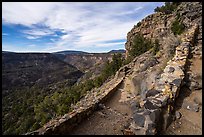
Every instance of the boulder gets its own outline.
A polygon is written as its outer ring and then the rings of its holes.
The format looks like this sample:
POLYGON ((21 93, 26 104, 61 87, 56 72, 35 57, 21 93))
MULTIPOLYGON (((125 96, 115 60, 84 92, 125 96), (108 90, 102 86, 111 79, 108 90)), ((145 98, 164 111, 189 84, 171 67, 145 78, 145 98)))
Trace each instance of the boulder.
POLYGON ((176 79, 172 81, 171 84, 172 84, 178 87, 181 85, 182 79, 176 79))
POLYGON ((155 135, 157 133, 156 130, 156 124, 152 123, 149 123, 147 127, 146 134, 147 135, 155 135))
POLYGON ((144 103, 144 107, 147 109, 152 110, 160 108, 159 107, 155 105, 153 105, 153 103, 148 100, 144 103))
POLYGON ((133 119, 138 126, 143 127, 144 127, 145 119, 145 118, 142 114, 134 113, 133 115, 133 119))
POLYGON ((157 123, 159 121, 160 115, 161 114, 159 109, 152 111, 149 116, 150 116, 150 118, 153 123, 157 123))
POLYGON ((152 96, 154 96, 160 93, 161 91, 153 89, 151 89, 147 91, 146 94, 146 98, 152 96))
POLYGON ((175 71, 175 68, 171 67, 169 67, 169 71, 167 72, 172 73, 175 71))
POLYGON ((139 102, 137 101, 132 100, 132 101, 130 102, 131 108, 133 111, 138 109, 140 106, 139 102))

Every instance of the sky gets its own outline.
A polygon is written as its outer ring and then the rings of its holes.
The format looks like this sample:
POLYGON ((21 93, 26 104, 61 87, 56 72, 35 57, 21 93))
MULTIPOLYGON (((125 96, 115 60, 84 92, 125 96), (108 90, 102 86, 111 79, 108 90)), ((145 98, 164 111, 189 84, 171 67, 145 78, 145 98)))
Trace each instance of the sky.
POLYGON ((66 3, 60 2, 2 2, 2 51, 25 52, 53 52, 67 50, 73 50, 90 52, 94 53, 105 52, 118 49, 125 49, 125 45, 127 33, 140 21, 145 17, 153 13, 155 8, 164 4, 163 2, 64 2, 66 3))

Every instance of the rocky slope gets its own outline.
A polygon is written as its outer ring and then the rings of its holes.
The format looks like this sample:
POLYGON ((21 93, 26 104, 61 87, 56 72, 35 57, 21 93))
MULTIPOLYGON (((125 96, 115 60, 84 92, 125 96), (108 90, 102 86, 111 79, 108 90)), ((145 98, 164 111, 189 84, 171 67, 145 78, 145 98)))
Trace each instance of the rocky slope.
MULTIPOLYGON (((202 39, 202 4, 198 2, 188 2, 184 3, 184 2, 178 6, 176 10, 176 11, 171 14, 167 14, 160 12, 155 13, 148 16, 141 20, 140 25, 135 25, 127 35, 127 42, 125 43, 126 53, 126 58, 129 54, 129 52, 132 46, 134 36, 139 33, 143 34, 143 36, 149 38, 154 39, 156 38, 160 40, 160 42, 166 37, 169 35, 172 35, 173 33, 171 30, 171 26, 176 17, 180 15, 180 19, 183 23, 185 25, 186 29, 189 28, 192 24, 197 23, 199 26, 200 27, 199 31, 200 31, 198 40, 199 39, 202 39)), ((163 46, 161 50, 165 49, 167 47, 163 46)))
POLYGON ((3 72, 2 77, 2 81, 3 95, 6 90, 8 90, 25 87, 27 86, 30 87, 34 85, 41 86, 46 86, 46 85, 65 80, 70 80, 70 84, 72 84, 77 81, 77 79, 83 75, 83 73, 75 68, 75 67, 60 60, 53 55, 48 53, 3 53, 2 56, 2 68, 3 72))
POLYGON ((30 128, 34 121, 34 106, 43 100, 44 97, 50 95, 60 88, 73 85, 84 73, 79 70, 75 67, 67 63, 60 60, 52 54, 46 53, 20 53, 6 52, 2 52, 2 116, 3 134, 19 134, 24 130, 28 130, 28 123, 30 123, 30 128))
POLYGON ((160 50, 155 56, 150 50, 134 58, 131 62, 120 69, 112 79, 98 88, 92 90, 74 106, 72 106, 73 110, 62 117, 59 117, 47 123, 40 129, 28 134, 89 134, 88 130, 95 128, 91 134, 123 134, 127 135, 132 134, 136 135, 157 134, 202 134, 201 129, 202 125, 200 120, 202 119, 201 115, 202 103, 201 99, 197 97, 202 94, 202 80, 201 65, 199 65, 199 69, 195 68, 195 61, 200 64, 202 57, 202 22, 202 4, 198 2, 184 2, 179 5, 175 11, 170 14, 167 14, 159 12, 148 16, 142 20, 140 25, 135 26, 127 35, 127 41, 125 45, 126 49, 126 57, 129 57, 129 51, 131 50, 134 36, 138 33, 142 33, 145 37, 159 40, 160 50), (171 29, 172 23, 178 16, 185 26, 185 31, 180 35, 174 35, 171 29), (125 103, 128 113, 125 115, 121 109, 123 108, 121 103, 125 103), (187 98, 185 94, 186 88, 189 90, 188 94, 189 98, 187 98), (114 93, 121 95, 116 98, 114 97, 114 93), (112 125, 108 129, 105 125, 112 125), (113 119, 107 119, 108 115, 113 119), (196 128, 190 130, 192 126, 196 128), (111 105, 107 102, 113 102, 111 105), (75 133, 73 130, 79 131, 75 133), (83 127, 77 125, 83 125, 83 127), (179 123, 179 128, 177 123, 179 123))
POLYGON ((100 74, 104 66, 104 65, 107 61, 111 61, 112 59, 113 54, 121 53, 124 57, 125 55, 125 50, 115 50, 107 53, 87 53, 83 52, 71 53, 67 54, 63 52, 63 54, 59 53, 61 54, 55 53, 54 55, 56 56, 65 62, 66 62, 74 66, 81 71, 85 73, 86 74, 82 76, 80 80, 85 80, 90 78, 94 78, 96 76, 100 74))

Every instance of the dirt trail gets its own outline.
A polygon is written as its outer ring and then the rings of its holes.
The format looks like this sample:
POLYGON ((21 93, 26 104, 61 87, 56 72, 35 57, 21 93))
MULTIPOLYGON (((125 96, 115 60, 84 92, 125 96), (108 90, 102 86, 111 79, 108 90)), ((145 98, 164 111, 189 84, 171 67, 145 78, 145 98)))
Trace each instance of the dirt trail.
POLYGON ((126 94, 120 94, 127 91, 124 91, 124 82, 119 89, 113 94, 111 98, 104 103, 104 108, 100 110, 96 111, 89 117, 83 121, 77 126, 74 128, 72 133, 69 134, 74 135, 123 135, 123 133, 124 127, 130 122, 128 122, 131 118, 132 114, 130 106, 128 103, 129 102, 125 102, 122 100, 120 99, 126 94))
MULTIPOLYGON (((180 94, 176 102, 176 111, 181 113, 181 118, 176 119, 175 121, 171 123, 166 132, 162 134, 172 135, 176 134, 177 135, 201 135, 202 133, 202 87, 201 85, 201 89, 194 89, 190 90, 187 86, 183 86, 180 91, 180 94)), ((189 68, 188 72, 192 73, 194 76, 198 76, 201 77, 201 78, 198 78, 197 81, 202 83, 202 63, 202 58, 194 55, 193 56, 189 61, 189 68)))

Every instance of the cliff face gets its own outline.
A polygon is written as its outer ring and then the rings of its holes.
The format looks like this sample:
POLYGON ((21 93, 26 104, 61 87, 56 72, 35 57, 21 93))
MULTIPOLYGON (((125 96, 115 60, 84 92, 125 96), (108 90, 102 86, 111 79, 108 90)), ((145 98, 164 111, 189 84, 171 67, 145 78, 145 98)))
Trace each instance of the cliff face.
MULTIPOLYGON (((138 33, 141 33, 145 38, 158 39, 161 47, 159 51, 160 55, 153 55, 150 50, 136 57, 128 64, 119 69, 114 78, 97 89, 93 89, 83 98, 76 105, 72 106, 73 110, 65 115, 49 122, 40 129, 28 134, 71 134, 75 127, 77 127, 87 117, 99 108, 103 110, 110 110, 115 108, 101 107, 101 103, 105 104, 105 100, 108 98, 111 103, 117 105, 124 103, 131 109, 131 115, 118 115, 123 119, 128 119, 125 124, 115 129, 111 129, 111 127, 117 127, 120 122, 121 124, 121 118, 114 122, 114 119, 105 120, 109 114, 102 114, 103 118, 97 120, 90 124, 91 120, 84 124, 89 130, 98 129, 94 134, 106 134, 100 125, 111 126, 108 130, 112 133, 116 134, 129 134, 140 135, 149 134, 153 135, 162 133, 159 131, 165 131, 171 123, 173 118, 175 118, 175 101, 180 99, 180 90, 184 85, 191 89, 196 88, 202 89, 202 74, 198 76, 187 70, 190 65, 188 60, 192 59, 192 56, 200 61, 202 58, 202 5, 198 2, 185 2, 180 4, 172 14, 156 13, 148 16, 142 20, 140 25, 133 27, 131 31, 127 33, 127 41, 125 45, 127 58, 131 49, 134 36, 138 33), (184 32, 180 35, 174 35, 171 29, 172 24, 178 16, 185 26, 184 32), (112 98, 114 92, 121 93, 120 98, 116 99, 112 98), (123 85, 121 90, 118 86, 123 85), (91 126, 96 124, 96 127, 91 126), (172 49, 175 51, 171 53, 172 49)), ((186 118, 183 122, 187 125, 186 118)), ((200 129, 197 133, 198 135, 201 131, 200 129)), ((190 123, 191 127, 195 124, 190 123)), ((189 134, 194 132, 188 131, 189 134)), ((116 111, 120 112, 120 108, 116 111)), ((178 129, 174 129, 173 133, 178 129)), ((188 108, 191 108, 190 104, 188 108)), ((193 118, 196 115, 192 115, 193 118)))
MULTIPOLYGON (((202 32, 202 4, 198 2, 182 2, 172 14, 167 14, 160 12, 152 14, 146 17, 142 20, 141 21, 140 25, 135 25, 127 35, 127 42, 125 43, 126 53, 126 58, 129 54, 129 52, 132 46, 133 39, 136 34, 141 33, 144 37, 153 39, 158 38, 156 39, 162 40, 162 38, 172 34, 171 27, 174 20, 176 19, 177 15, 180 15, 181 20, 187 29, 195 23, 196 23, 201 27, 200 32, 202 32)), ((202 34, 201 37, 199 38, 202 38, 202 34)))

